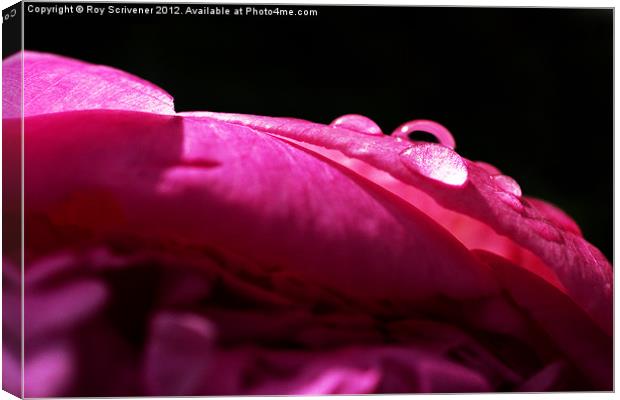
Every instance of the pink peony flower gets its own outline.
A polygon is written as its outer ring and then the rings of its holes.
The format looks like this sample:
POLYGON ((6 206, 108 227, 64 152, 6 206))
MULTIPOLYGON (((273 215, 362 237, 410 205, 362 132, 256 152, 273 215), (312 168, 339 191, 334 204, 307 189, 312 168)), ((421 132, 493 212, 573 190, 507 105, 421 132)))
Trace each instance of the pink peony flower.
MULTIPOLYGON (((523 196, 519 184, 490 165, 465 159, 454 151, 455 142, 447 129, 431 121, 412 121, 386 136, 373 121, 358 115, 345 115, 328 126, 296 119, 206 112, 175 112, 172 97, 154 85, 120 71, 49 54, 22 52, 3 61, 5 224, 17 229, 20 150, 20 72, 24 64, 24 164, 25 278, 24 283, 25 396, 204 395, 599 390, 612 390, 612 268, 603 255, 583 238, 577 225, 562 211, 544 201, 523 196), (409 141, 406 134, 413 130, 425 130, 437 136, 440 144, 409 141)), ((20 299, 19 240, 15 237, 4 245, 4 383, 10 391, 19 393, 19 303, 20 299)))

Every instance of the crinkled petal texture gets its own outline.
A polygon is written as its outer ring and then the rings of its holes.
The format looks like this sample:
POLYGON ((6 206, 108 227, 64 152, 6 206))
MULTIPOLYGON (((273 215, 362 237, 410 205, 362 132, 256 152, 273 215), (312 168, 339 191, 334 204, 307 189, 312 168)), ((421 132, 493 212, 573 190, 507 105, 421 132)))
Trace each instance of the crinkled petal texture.
MULTIPOLYGON (((611 268, 604 256, 582 238, 578 226, 562 211, 543 201, 523 198, 515 182, 490 166, 466 160, 448 147, 383 136, 373 122, 351 115, 331 127, 293 119, 199 112, 174 114, 171 96, 148 83, 123 72, 52 55, 27 52, 5 60, 3 78, 10 86, 20 82, 18 62, 23 56, 25 91, 24 113, 25 289, 25 395, 35 396, 305 394, 583 390, 611 390, 611 268)), ((8 112, 3 120, 5 149, 20 146, 19 112, 8 112)), ((4 295, 9 302, 19 302, 19 274, 7 258, 4 279, 14 283, 4 295)), ((18 111, 19 98, 4 88, 3 105, 18 111)), ((19 330, 4 313, 10 336, 19 337, 19 330)), ((19 376, 18 362, 12 362, 4 376, 19 376)), ((19 356, 4 348, 5 360, 19 360, 19 356)))

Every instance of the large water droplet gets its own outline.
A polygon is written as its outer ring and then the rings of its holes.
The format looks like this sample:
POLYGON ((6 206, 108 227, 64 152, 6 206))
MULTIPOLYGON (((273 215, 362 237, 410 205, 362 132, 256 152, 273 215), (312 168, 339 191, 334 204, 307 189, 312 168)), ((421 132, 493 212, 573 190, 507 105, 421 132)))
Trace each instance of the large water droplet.
POLYGON ((448 129, 439 123, 433 121, 420 119, 422 120, 415 120, 407 122, 401 125, 393 131, 392 136, 408 138, 408 135, 412 132, 418 131, 427 132, 435 136, 441 145, 454 149, 456 144, 452 135, 448 129))
POLYGON ((400 153, 400 159, 407 168, 421 175, 448 185, 455 186, 462 186, 467 180, 468 174, 466 165, 462 158, 455 152, 449 148, 437 144, 429 143, 420 143, 409 148, 400 153))
POLYGON ((380 128, 375 122, 368 118, 364 116, 355 114, 348 114, 340 117, 331 122, 330 125, 332 127, 342 128, 347 129, 366 134, 373 135, 382 135, 382 132, 380 128))
POLYGON ((522 191, 518 183, 512 178, 506 175, 497 175, 492 177, 492 178, 495 183, 500 189, 513 195, 517 197, 522 197, 522 191))

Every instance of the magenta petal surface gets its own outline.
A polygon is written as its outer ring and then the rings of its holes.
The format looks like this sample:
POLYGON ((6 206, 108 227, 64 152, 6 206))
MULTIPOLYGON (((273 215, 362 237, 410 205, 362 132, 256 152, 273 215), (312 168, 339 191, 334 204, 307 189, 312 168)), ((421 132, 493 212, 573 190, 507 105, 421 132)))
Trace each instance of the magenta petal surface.
POLYGON ((612 345, 611 336, 602 330, 568 297, 538 277, 525 271, 517 266, 502 258, 486 252, 477 252, 478 256, 492 267, 502 285, 519 306, 554 339, 554 343, 564 351, 575 364, 579 368, 583 371, 599 390, 611 390, 613 381, 612 370, 612 345))
POLYGON ((216 347, 214 341, 215 332, 209 321, 194 315, 180 315, 172 313, 163 313, 157 316, 152 323, 152 334, 146 350, 144 376, 148 392, 153 395, 200 395, 204 384, 205 375, 218 368, 213 356, 216 347))
POLYGON ((46 214, 58 225, 76 225, 100 233, 125 233, 158 240, 163 239, 224 250, 248 258, 263 268, 273 266, 310 286, 325 286, 365 300, 388 298, 401 301, 400 307, 439 294, 455 298, 480 296, 495 290, 487 272, 464 247, 425 215, 376 185, 328 160, 269 135, 257 132, 252 129, 207 118, 152 116, 126 112, 97 111, 69 113, 28 119, 26 123, 26 157, 30 166, 26 178, 26 205, 29 212, 46 214), (90 208, 94 198, 99 199, 98 210, 90 208))
POLYGON ((550 203, 540 199, 529 197, 527 197, 527 201, 539 211, 543 215, 551 221, 564 229, 577 235, 582 236, 582 233, 579 227, 575 221, 563 211, 556 206, 550 203))
MULTIPOLYGON (((612 273, 610 264, 598 250, 584 240, 576 223, 554 205, 522 196, 521 185, 492 166, 468 160, 454 151, 455 141, 448 130, 432 121, 418 120, 403 125, 397 137, 386 136, 370 118, 350 113, 325 126, 297 119, 203 112, 175 113, 171 96, 155 86, 119 70, 48 54, 24 52, 5 59, 3 77, 8 88, 19 89, 22 56, 27 90, 24 113, 25 295, 26 319, 26 396, 243 395, 520 391, 611 389, 611 313, 612 273), (442 144, 411 142, 407 136, 414 130, 429 130, 442 144)), ((5 314, 15 317, 6 326, 7 338, 18 338, 21 326, 13 311, 18 310, 20 272, 10 260, 3 270, 5 314)), ((4 90, 3 146, 20 149, 19 97, 4 90)), ((13 381, 18 372, 16 347, 2 352, 9 367, 4 375, 13 381)), ((5 152, 6 165, 20 165, 18 152, 5 152)), ((17 209, 4 208, 4 217, 18 222, 17 209)))
POLYGON ((489 226, 496 232, 509 238, 538 257, 541 261, 532 268, 541 276, 566 291, 607 331, 611 331, 612 270, 610 264, 600 252, 581 237, 553 222, 537 209, 521 199, 512 188, 507 191, 505 180, 498 184, 494 174, 490 174, 488 168, 479 166, 475 163, 464 159, 467 173, 465 185, 446 184, 429 174, 420 174, 413 172, 399 161, 399 155, 410 147, 409 143, 399 138, 369 136, 305 121, 246 115, 214 113, 191 113, 191 115, 203 116, 253 128, 260 131, 288 138, 312 149, 338 162, 343 162, 343 157, 362 161, 372 168, 358 170, 354 164, 347 162, 348 166, 371 179, 375 170, 386 172, 395 178, 424 192, 442 207, 471 217, 489 226))
POLYGON ((16 118, 21 116, 21 75, 23 59, 24 88, 25 86, 23 116, 28 116, 77 110, 102 109, 127 110, 166 114, 174 114, 173 98, 157 86, 125 72, 106 66, 95 65, 72 59, 50 54, 27 51, 18 53, 3 61, 3 118, 16 118))

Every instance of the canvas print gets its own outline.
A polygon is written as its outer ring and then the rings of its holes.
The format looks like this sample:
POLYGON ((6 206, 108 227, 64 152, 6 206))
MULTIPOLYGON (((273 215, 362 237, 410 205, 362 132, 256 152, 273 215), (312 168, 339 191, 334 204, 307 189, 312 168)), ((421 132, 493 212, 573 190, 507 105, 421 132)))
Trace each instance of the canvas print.
POLYGON ((204 396, 613 391, 613 203, 613 9, 530 8, 144 3, 21 2, 3 10, 2 110, 3 260, 2 388, 17 397, 204 396))

